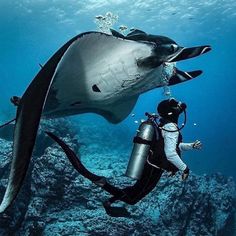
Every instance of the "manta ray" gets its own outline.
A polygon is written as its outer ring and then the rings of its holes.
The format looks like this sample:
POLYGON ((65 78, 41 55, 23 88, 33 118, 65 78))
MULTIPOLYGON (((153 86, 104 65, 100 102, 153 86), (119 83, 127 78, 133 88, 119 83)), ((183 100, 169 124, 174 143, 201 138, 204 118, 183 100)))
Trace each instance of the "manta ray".
POLYGON ((99 114, 112 123, 118 123, 125 119, 130 113, 134 106, 140 94, 152 89, 168 85, 173 85, 193 79, 200 75, 203 71, 199 70, 187 72, 181 71, 175 67, 176 62, 201 55, 211 50, 210 45, 187 48, 180 46, 173 40, 168 37, 148 34, 140 30, 134 30, 126 36, 121 34, 115 30, 111 30, 111 35, 95 31, 82 33, 74 37, 65 44, 43 65, 38 73, 32 81, 21 98, 17 107, 13 146, 13 155, 8 183, 3 199, 0 206, 0 212, 4 212, 11 204, 16 197, 21 187, 29 165, 33 150, 41 117, 46 118, 63 117, 83 113, 90 112, 99 114))

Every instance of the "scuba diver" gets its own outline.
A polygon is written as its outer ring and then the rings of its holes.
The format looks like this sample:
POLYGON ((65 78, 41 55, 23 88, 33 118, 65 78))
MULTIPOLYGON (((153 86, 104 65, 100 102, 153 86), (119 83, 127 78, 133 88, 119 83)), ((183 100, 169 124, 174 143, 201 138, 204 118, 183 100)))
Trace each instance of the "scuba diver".
POLYGON ((157 108, 158 113, 161 117, 159 127, 161 131, 161 136, 163 137, 164 147, 164 153, 167 159, 173 166, 172 167, 171 174, 174 175, 178 170, 182 171, 182 179, 184 180, 188 178, 189 173, 189 169, 187 165, 182 161, 181 156, 181 151, 184 151, 194 149, 201 149, 202 145, 199 139, 192 143, 182 143, 182 136, 180 130, 185 126, 186 120, 186 111, 185 111, 187 107, 185 103, 179 102, 172 98, 171 99, 165 100, 160 103, 157 108), (178 127, 178 120, 179 116, 183 111, 185 115, 185 122, 180 129, 178 127))
POLYGON ((173 175, 178 171, 182 171, 182 180, 186 180, 189 175, 189 169, 180 157, 182 150, 201 149, 202 144, 198 140, 192 143, 183 143, 180 131, 186 124, 186 104, 179 102, 172 98, 162 101, 157 108, 159 115, 153 115, 146 113, 148 119, 140 125, 136 135, 133 140, 134 144, 129 163, 125 175, 137 180, 134 185, 123 188, 119 188, 110 184, 105 177, 96 175, 88 170, 81 162, 74 152, 70 148, 66 143, 50 132, 46 132, 50 137, 60 145, 76 170, 82 175, 112 195, 112 197, 105 201, 103 204, 107 214, 114 217, 125 216, 129 216, 130 214, 125 207, 112 206, 113 202, 120 201, 132 205, 136 204, 138 202, 151 192, 159 181, 164 171, 168 171, 173 175), (178 127, 178 120, 181 113, 184 113, 185 117, 185 121, 181 128, 178 127))

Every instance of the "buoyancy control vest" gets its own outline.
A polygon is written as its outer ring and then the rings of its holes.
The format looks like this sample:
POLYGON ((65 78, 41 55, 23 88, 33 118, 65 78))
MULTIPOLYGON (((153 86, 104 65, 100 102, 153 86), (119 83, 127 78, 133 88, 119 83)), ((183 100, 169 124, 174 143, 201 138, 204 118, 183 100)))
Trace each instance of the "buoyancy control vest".
MULTIPOLYGON (((167 171, 176 172, 178 171, 178 168, 167 159, 164 149, 164 139, 162 135, 162 132, 161 127, 168 123, 167 121, 166 123, 162 124, 164 123, 159 124, 155 131, 156 131, 154 135, 153 141, 151 147, 151 151, 152 151, 148 158, 149 158, 149 161, 160 168, 167 171)), ((176 150, 177 154, 181 157, 181 152, 179 148, 179 145, 182 141, 182 134, 179 132, 181 131, 175 131, 179 133, 178 138, 178 140, 176 146, 176 150)))

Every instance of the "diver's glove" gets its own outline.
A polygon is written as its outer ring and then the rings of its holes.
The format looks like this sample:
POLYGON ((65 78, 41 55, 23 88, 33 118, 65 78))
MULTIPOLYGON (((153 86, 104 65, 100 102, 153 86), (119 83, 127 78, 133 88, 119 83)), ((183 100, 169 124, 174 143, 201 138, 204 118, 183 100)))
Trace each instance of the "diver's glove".
POLYGON ((182 179, 183 181, 187 179, 189 175, 190 171, 188 167, 186 167, 182 174, 182 179))
POLYGON ((193 150, 194 149, 198 149, 198 150, 202 148, 202 143, 198 140, 196 140, 192 145, 193 150))

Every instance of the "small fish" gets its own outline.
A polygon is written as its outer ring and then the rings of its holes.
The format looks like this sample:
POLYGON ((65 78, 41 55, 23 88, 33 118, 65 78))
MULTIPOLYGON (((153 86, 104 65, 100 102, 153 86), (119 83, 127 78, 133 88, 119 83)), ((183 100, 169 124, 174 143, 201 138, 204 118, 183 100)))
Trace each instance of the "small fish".
POLYGON ((127 26, 123 25, 122 25, 118 28, 122 31, 127 30, 127 26))
POLYGON ((105 17, 101 15, 98 15, 94 17, 98 20, 104 20, 105 18, 105 17))

